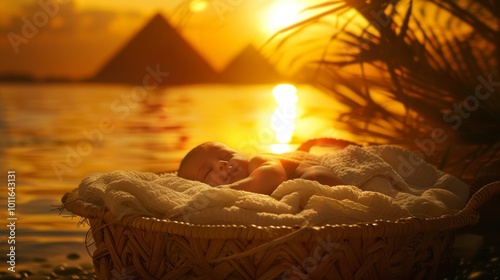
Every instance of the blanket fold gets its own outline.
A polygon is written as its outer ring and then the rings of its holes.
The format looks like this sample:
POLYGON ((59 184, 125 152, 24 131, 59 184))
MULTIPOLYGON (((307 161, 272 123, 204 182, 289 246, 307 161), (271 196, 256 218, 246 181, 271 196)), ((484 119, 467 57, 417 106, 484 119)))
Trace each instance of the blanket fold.
POLYGON ((301 225, 307 223, 312 225, 335 224, 350 224, 360 222, 371 222, 378 219, 391 220, 409 216, 422 217, 436 217, 462 209, 468 198, 468 187, 457 178, 443 172, 415 157, 412 153, 395 146, 382 145, 367 147, 349 146, 339 151, 322 155, 319 159, 321 164, 331 169, 342 182, 342 186, 326 186, 314 181, 300 179, 290 180, 283 183, 270 196, 225 188, 214 188, 202 183, 183 179, 172 173, 160 175, 146 172, 118 171, 91 174, 83 179, 78 189, 78 194, 81 199, 99 206, 105 206, 118 218, 128 215, 138 215, 168 219, 198 224, 282 225, 287 226, 301 225))

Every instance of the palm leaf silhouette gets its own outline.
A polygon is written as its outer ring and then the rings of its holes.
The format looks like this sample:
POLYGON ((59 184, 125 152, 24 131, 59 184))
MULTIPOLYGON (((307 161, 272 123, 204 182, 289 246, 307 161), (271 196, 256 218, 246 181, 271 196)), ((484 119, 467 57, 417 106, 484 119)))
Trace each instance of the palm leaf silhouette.
POLYGON ((278 32, 271 40, 278 41, 277 49, 284 48, 292 37, 298 36, 307 27, 319 22, 325 22, 324 18, 333 15, 339 16, 352 10, 366 22, 363 27, 350 21, 332 34, 324 34, 330 37, 329 45, 325 46, 321 58, 309 62, 310 81, 328 92, 351 109, 338 117, 340 121, 346 123, 346 128, 360 135, 376 139, 380 142, 403 143, 415 147, 414 139, 430 137, 436 128, 442 129, 449 140, 433 156, 444 165, 451 146, 466 145, 474 148, 459 159, 465 170, 473 161, 477 161, 479 166, 484 166, 485 162, 478 158, 478 154, 490 161, 495 161, 495 154, 499 147, 500 133, 500 100, 498 96, 499 87, 489 86, 490 93, 486 92, 484 81, 493 81, 492 85, 498 86, 500 30, 498 26, 500 22, 500 5, 497 1, 479 0, 396 1, 378 0, 367 1, 347 0, 343 1, 330 1, 310 7, 306 11, 317 13, 302 21, 278 32), (396 113, 372 97, 382 94, 402 105, 405 111, 396 113), (366 68, 379 72, 378 77, 366 74, 366 68), (344 49, 333 49, 330 45, 346 45, 344 49), (476 93, 479 84, 484 92, 476 93), (339 83, 344 89, 339 91, 339 83))

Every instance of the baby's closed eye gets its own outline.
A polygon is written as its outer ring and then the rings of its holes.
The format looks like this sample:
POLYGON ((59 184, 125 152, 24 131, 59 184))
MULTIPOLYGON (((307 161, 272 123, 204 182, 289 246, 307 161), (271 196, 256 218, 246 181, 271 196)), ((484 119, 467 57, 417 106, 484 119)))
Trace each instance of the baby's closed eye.
POLYGON ((223 154, 221 158, 222 160, 227 161, 232 158, 232 154, 227 152, 223 154))

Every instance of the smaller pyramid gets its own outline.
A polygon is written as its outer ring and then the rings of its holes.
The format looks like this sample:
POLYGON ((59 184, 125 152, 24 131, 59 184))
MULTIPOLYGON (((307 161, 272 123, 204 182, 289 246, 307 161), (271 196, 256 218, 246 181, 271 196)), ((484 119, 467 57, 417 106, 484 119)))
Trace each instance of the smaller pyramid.
MULTIPOLYGON (((161 80, 160 85, 174 85, 183 84, 206 83, 213 82, 216 78, 216 73, 205 60, 168 22, 161 14, 157 14, 148 22, 144 28, 123 47, 90 81, 96 82, 138 84, 142 84, 145 76, 150 75, 155 76, 157 80, 161 80)), ((150 83, 155 82, 152 79, 150 83)))
POLYGON ((247 47, 232 60, 220 75, 220 78, 223 83, 244 84, 261 83, 259 84, 270 83, 277 83, 284 82, 286 79, 276 71, 276 69, 269 62, 256 48, 249 44, 247 47))

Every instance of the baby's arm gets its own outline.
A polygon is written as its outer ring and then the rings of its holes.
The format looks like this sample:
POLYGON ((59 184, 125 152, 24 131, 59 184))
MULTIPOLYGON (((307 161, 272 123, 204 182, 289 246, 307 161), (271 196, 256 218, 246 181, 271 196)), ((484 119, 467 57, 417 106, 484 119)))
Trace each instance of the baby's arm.
POLYGON ((306 169, 300 177, 301 178, 303 179, 316 181, 324 185, 334 186, 339 185, 342 183, 340 181, 331 170, 324 166, 316 165, 318 166, 312 166, 306 169))
POLYGON ((248 167, 250 175, 246 178, 228 185, 232 189, 242 190, 269 195, 283 182, 288 178, 285 170, 280 161, 258 156, 250 160, 248 167))

